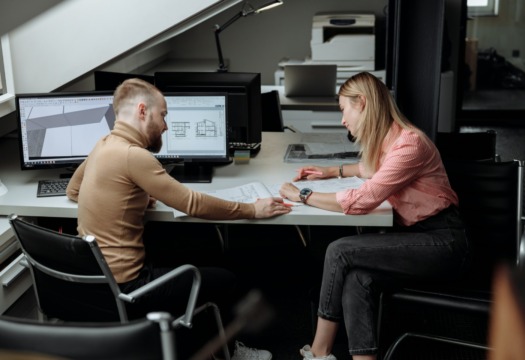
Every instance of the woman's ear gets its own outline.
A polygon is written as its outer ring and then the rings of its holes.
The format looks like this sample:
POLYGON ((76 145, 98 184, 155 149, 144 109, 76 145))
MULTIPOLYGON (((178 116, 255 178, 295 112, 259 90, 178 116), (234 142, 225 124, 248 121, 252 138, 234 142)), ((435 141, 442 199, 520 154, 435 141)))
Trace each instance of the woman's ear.
POLYGON ((363 112, 366 105, 366 97, 363 95, 359 95, 360 102, 359 100, 360 106, 360 112, 363 112))

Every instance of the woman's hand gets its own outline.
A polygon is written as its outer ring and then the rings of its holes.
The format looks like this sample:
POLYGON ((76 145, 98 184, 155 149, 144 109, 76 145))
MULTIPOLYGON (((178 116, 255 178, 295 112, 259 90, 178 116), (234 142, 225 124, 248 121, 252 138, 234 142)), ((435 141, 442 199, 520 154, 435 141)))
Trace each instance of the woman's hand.
POLYGON ((280 189, 279 192, 282 197, 282 198, 292 200, 290 201, 298 202, 300 201, 299 192, 301 191, 296 186, 291 183, 286 183, 282 184, 280 189))
POLYGON ((298 174, 291 181, 309 180, 324 179, 329 178, 335 176, 331 172, 329 167, 311 166, 305 166, 297 170, 298 174))
POLYGON ((283 203, 283 198, 273 197, 271 198, 267 198, 259 199, 254 203, 255 209, 255 218, 267 218, 275 216, 289 213, 291 210, 291 205, 283 203))

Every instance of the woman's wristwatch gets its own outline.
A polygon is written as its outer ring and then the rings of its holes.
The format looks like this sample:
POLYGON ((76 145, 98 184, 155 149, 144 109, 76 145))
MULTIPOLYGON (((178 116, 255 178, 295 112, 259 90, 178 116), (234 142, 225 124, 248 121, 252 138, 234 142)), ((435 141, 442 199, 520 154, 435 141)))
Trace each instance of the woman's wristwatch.
POLYGON ((307 188, 304 188, 300 190, 299 197, 301 202, 305 204, 310 196, 313 192, 311 189, 307 188))

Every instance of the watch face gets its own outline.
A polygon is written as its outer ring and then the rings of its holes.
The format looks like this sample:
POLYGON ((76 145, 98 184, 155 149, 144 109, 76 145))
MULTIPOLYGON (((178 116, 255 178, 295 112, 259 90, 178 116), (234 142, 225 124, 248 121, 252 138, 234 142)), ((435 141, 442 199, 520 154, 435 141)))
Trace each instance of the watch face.
POLYGON ((300 190, 300 194, 299 195, 300 199, 303 203, 307 203, 306 202, 308 198, 312 192, 312 190, 308 188, 304 188, 300 190))
POLYGON ((308 188, 305 188, 300 190, 300 195, 303 196, 308 196, 312 191, 312 190, 308 188))

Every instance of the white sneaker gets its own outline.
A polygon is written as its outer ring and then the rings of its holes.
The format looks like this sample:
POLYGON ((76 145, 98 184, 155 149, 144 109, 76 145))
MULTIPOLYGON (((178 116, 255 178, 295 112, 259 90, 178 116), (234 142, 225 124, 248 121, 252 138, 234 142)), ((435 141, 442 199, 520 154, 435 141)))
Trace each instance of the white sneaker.
POLYGON ((231 360, 272 360, 272 355, 269 351, 265 350, 261 350, 245 346, 243 343, 236 341, 235 346, 234 352, 231 360))
POLYGON ((303 356, 303 360, 337 360, 335 356, 332 354, 320 357, 314 357, 314 356, 309 345, 305 345, 301 350, 300 348, 300 354, 303 356))

